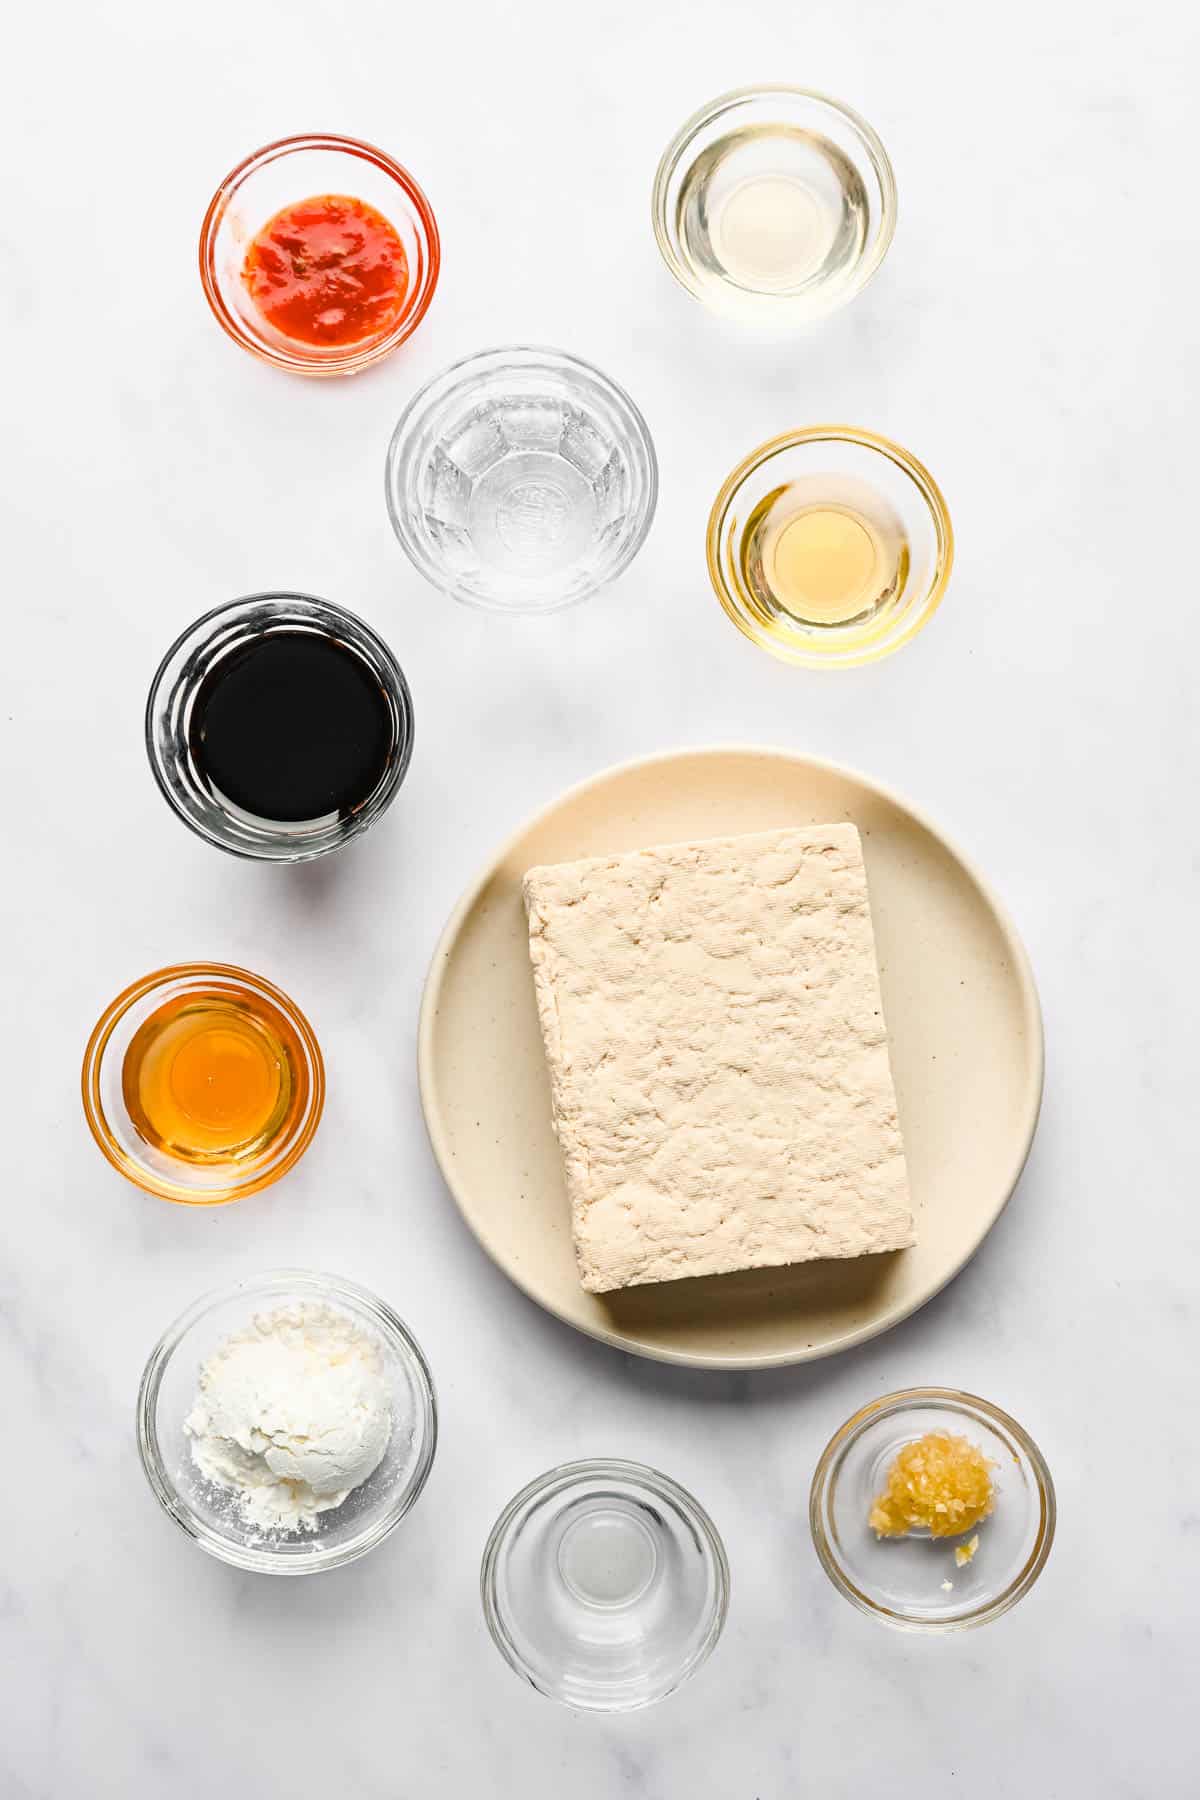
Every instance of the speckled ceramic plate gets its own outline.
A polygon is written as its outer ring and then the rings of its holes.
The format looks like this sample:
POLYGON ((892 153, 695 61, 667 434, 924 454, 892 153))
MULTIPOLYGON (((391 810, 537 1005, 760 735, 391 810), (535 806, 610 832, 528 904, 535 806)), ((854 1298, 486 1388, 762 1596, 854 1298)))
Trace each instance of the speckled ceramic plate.
POLYGON ((423 1106, 433 1148, 451 1193, 484 1249, 525 1292, 560 1319, 626 1351, 695 1366, 752 1368, 814 1359, 864 1341, 902 1320, 938 1292, 974 1253, 1017 1184, 1036 1126, 1044 1076, 1039 1002, 1026 954, 999 902, 960 854, 908 804, 854 771, 809 758, 741 747, 666 754, 617 767, 568 792, 527 824, 500 850, 454 911, 434 955, 420 1021, 419 1066, 423 1106), (918 1247, 893 1254, 657 1284, 597 1297, 578 1283, 529 960, 520 882, 530 866, 674 841, 851 818, 863 835, 896 1088, 916 1213, 918 1247))

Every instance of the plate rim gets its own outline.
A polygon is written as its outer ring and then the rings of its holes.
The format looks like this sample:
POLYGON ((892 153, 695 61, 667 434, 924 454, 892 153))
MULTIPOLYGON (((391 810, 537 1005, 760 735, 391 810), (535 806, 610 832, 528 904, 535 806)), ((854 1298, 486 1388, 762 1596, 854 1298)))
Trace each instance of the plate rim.
POLYGON ((907 1320, 938 1296, 972 1260, 1011 1200, 1027 1163, 1040 1116, 1045 1084, 1045 1038, 1042 1008, 1028 952, 1005 905, 971 859, 926 814, 888 784, 834 759, 744 742, 676 747, 626 759, 564 788, 554 798, 525 817, 494 850, 465 887, 437 939, 423 985, 417 1036, 417 1069, 420 1104, 427 1135, 442 1182, 479 1247, 498 1270, 533 1303, 571 1329, 625 1353, 674 1366, 730 1372, 789 1367, 837 1355, 872 1340, 907 1320), (806 767, 860 784, 905 814, 947 850, 979 892, 998 924, 1006 945, 1028 1023, 1032 1078, 1024 1095, 1025 1119, 1017 1154, 1000 1189, 1000 1197, 967 1251, 927 1293, 851 1330, 834 1342, 780 1353, 723 1356, 664 1348, 633 1340, 624 1333, 573 1319, 523 1281, 486 1242, 451 1174, 448 1134, 436 1102, 432 1070, 434 1023, 451 947, 481 893, 519 841, 566 803, 618 777, 659 764, 688 758, 748 756, 806 767))

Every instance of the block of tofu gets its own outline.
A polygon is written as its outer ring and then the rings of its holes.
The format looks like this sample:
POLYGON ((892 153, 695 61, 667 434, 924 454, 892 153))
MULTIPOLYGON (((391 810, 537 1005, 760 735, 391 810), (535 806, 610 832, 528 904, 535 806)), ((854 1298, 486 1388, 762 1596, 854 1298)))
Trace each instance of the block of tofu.
POLYGON ((915 1243, 903 1148, 889 1061, 864 862, 857 828, 843 823, 708 840, 531 869, 523 882, 534 977, 582 1285, 593 1293, 685 1277, 898 1250, 915 1243))

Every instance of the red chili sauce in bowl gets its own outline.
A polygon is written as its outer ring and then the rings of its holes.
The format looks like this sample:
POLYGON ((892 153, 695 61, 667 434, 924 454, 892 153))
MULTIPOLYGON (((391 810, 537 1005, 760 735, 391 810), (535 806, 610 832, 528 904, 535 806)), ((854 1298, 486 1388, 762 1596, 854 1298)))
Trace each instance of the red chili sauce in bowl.
POLYGON ((402 313, 409 285, 408 261, 400 237, 388 220, 368 203, 348 195, 318 195, 281 209, 259 230, 246 251, 241 280, 260 315, 282 336, 309 345, 327 348, 357 344, 385 336, 402 313))

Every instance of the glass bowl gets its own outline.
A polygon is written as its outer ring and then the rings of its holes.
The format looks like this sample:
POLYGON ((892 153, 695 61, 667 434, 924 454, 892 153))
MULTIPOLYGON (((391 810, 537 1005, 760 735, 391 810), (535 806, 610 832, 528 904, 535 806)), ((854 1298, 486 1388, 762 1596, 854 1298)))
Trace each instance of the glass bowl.
POLYGON ((546 1696, 575 1708, 604 1712, 626 1711, 654 1704, 678 1688, 708 1657, 721 1634, 728 1606, 729 1571, 721 1540, 711 1520, 692 1496, 663 1474, 637 1463, 600 1459, 559 1466, 531 1482, 504 1509, 487 1542, 481 1569, 481 1597, 487 1625, 499 1650, 517 1674, 546 1696))
POLYGON ((433 298, 440 266, 440 243, 435 219, 425 195, 409 173, 382 150, 353 138, 329 134, 294 135, 268 145, 246 158, 221 183, 209 204, 200 233, 199 260, 204 293, 218 322, 235 343, 276 367, 306 375, 331 376, 355 373, 391 352, 414 332, 433 298), (402 241, 408 265, 408 285, 402 311, 388 329, 377 336, 342 346, 308 345, 281 334, 257 311, 241 278, 246 252, 258 232, 280 209, 326 193, 346 195, 369 203, 390 222, 402 241))
POLYGON ((658 485, 657 461, 645 420, 627 394, 600 371, 560 351, 517 346, 476 354, 448 368, 415 396, 395 427, 386 462, 386 499, 394 531, 413 564, 438 588, 458 599, 503 612, 548 612, 586 598, 621 573, 641 547, 654 516, 658 485))
POLYGON ((706 550, 710 577, 721 606, 745 636, 783 661, 813 667, 851 666, 882 658, 914 638, 941 604, 953 564, 953 533, 944 498, 929 471, 902 446, 869 431, 835 423, 793 430, 761 445, 733 470, 717 495, 708 520, 706 550), (810 562, 801 543, 788 563, 785 538, 793 529, 808 535, 810 562), (816 571, 811 591, 795 584, 795 568, 816 571), (789 569, 790 588, 779 579, 778 569, 789 569))
POLYGON ((411 695, 404 674, 389 647, 366 623, 348 611, 316 596, 288 593, 262 593, 244 597, 207 612, 178 637, 164 656, 150 687, 145 718, 145 740, 151 768, 163 796, 183 823, 206 841, 230 853, 254 860, 297 863, 334 851, 375 823, 384 813, 404 780, 412 754, 414 725, 411 695), (375 788, 355 810, 306 821, 273 821, 243 811, 208 782, 191 752, 192 710, 204 679, 220 661, 267 632, 311 632, 331 639, 356 655, 377 682, 392 720, 393 745, 389 760, 375 788))
POLYGON ((222 1204, 238 1200, 275 1182, 298 1162, 315 1133, 324 1105, 325 1081, 322 1053, 307 1019, 291 999, 272 983, 237 967, 216 962, 174 965, 144 976, 117 996, 97 1022, 86 1047, 82 1070, 82 1100, 87 1123, 102 1153, 116 1170, 145 1191, 177 1203, 198 1206, 222 1204), (282 1021, 277 1034, 289 1058, 294 1101, 287 1128, 236 1162, 194 1163, 166 1154, 146 1139, 135 1124, 125 1100, 122 1079, 126 1055, 139 1028, 169 1002, 200 994, 224 996, 282 1021))
POLYGON ((355 1283, 330 1275, 286 1269, 242 1281, 198 1299, 164 1333, 147 1362, 137 1400, 137 1440, 143 1466, 154 1493, 168 1515, 208 1553, 243 1570, 296 1576, 339 1567, 369 1552, 395 1528, 417 1499, 430 1472, 437 1440, 437 1410, 431 1375, 422 1351, 407 1327, 385 1302, 355 1283), (337 1508, 320 1514, 316 1531, 268 1531, 245 1524, 227 1491, 206 1480, 193 1461, 184 1422, 195 1401, 200 1368, 229 1335, 249 1325, 257 1314, 281 1306, 306 1303, 327 1306, 348 1315, 379 1342, 391 1398, 392 1434, 381 1465, 337 1508))
POLYGON ((1056 1505, 1051 1475, 1037 1446, 1014 1418, 989 1402, 954 1389, 915 1388, 884 1397, 863 1408, 841 1427, 824 1451, 814 1476, 810 1500, 810 1524, 818 1558, 832 1582, 858 1609, 887 1624, 912 1631, 947 1632, 983 1624, 1002 1615, 1029 1591, 1046 1563, 1055 1533, 1056 1505), (993 1461, 994 1512, 961 1536, 933 1539, 926 1533, 879 1539, 867 1523, 872 1503, 883 1489, 891 1463, 901 1448, 935 1430, 966 1438, 993 1461), (976 1554, 960 1568, 954 1548, 968 1543, 978 1534, 976 1554))
POLYGON ((798 324, 817 319, 852 299, 878 269, 893 238, 897 206, 895 181, 888 155, 873 128, 852 109, 820 93, 787 85, 738 89, 711 102, 686 122, 662 156, 653 186, 652 217, 657 244, 672 275, 694 296, 716 311, 765 324, 798 324))

